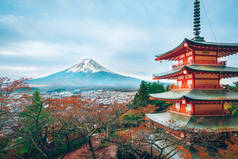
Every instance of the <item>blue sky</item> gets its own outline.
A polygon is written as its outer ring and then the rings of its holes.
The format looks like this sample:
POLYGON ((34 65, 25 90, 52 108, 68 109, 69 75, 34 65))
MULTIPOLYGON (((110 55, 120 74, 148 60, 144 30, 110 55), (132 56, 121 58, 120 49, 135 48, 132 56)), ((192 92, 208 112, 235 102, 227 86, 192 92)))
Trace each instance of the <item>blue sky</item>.
MULTIPOLYGON (((78 62, 84 58, 92 58, 111 70, 115 72, 142 78, 142 79, 151 80, 152 74, 170 70, 173 63, 169 62, 158 63, 154 61, 154 55, 165 52, 175 47, 182 42, 185 37, 189 38, 193 38, 193 0, 0 0, 0 76, 8 76, 12 78, 25 77, 30 77, 34 78, 43 76, 60 71, 78 62)), ((210 27, 203 7, 201 8, 202 34, 207 41, 230 42, 238 43, 238 22, 237 18, 238 14, 238 0, 232 0, 226 1, 222 0, 203 0, 203 3, 206 8, 208 16, 215 34, 215 38, 210 27)), ((238 54, 227 58, 229 66, 238 67, 238 54)))

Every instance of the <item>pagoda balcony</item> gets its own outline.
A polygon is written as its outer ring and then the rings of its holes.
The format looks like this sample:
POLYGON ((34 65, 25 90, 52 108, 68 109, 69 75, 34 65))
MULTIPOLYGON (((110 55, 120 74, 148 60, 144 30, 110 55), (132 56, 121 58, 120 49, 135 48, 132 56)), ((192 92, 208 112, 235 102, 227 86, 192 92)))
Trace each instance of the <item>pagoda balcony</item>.
POLYGON ((169 106, 169 111, 176 113, 180 113, 190 115, 192 115, 192 112, 190 111, 184 110, 186 109, 181 109, 177 110, 175 107, 171 106, 170 108, 169 106))
POLYGON ((226 110, 205 110, 207 111, 203 111, 195 112, 194 115, 197 116, 195 115, 200 116, 212 116, 210 115, 217 116, 222 115, 226 116, 227 115, 231 115, 231 112, 226 110))
POLYGON ((171 88, 171 90, 188 90, 193 88, 190 86, 191 87, 187 86, 182 86, 172 85, 171 88))
POLYGON ((195 61, 197 62, 193 64, 209 65, 216 65, 217 64, 216 61, 206 60, 198 60, 200 61, 195 61))
POLYGON ((170 108, 169 106, 169 111, 174 113, 187 115, 200 116, 208 116, 215 115, 213 116, 226 115, 231 115, 231 111, 227 110, 211 110, 195 112, 188 111, 184 109, 179 109, 178 111, 175 107, 171 106, 170 108))
POLYGON ((225 89, 224 86, 213 85, 209 84, 199 84, 201 85, 196 85, 196 86, 194 89, 193 86, 179 86, 175 85, 171 86, 171 90, 183 90, 198 89, 225 89))
POLYGON ((200 60, 198 61, 195 62, 197 63, 193 62, 188 64, 188 65, 191 64, 208 65, 213 65, 226 66, 227 62, 228 61, 217 61, 219 62, 208 60, 200 60))
POLYGON ((227 61, 221 61, 215 62, 217 61, 203 60, 198 60, 200 61, 196 61, 196 64, 194 61, 190 61, 190 62, 184 64, 180 64, 172 65, 172 69, 174 70, 182 68, 184 65, 191 65, 195 64, 202 65, 213 65, 226 66, 227 65, 227 61))
POLYGON ((182 68, 184 65, 182 64, 175 64, 177 65, 172 65, 172 69, 174 70, 182 68))
POLYGON ((196 89, 222 89, 225 88, 217 85, 205 84, 204 84, 199 84, 201 85, 196 85, 196 89))

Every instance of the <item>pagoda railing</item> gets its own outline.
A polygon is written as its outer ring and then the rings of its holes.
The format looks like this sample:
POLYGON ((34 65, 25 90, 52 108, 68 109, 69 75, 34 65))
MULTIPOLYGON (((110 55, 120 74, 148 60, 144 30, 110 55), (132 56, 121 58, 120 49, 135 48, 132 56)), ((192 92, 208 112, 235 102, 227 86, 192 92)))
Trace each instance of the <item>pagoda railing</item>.
MULTIPOLYGON (((213 85, 209 84, 199 84, 201 85, 196 85, 195 89, 224 89, 224 86, 213 85)), ((172 85, 171 88, 171 90, 184 90, 191 89, 194 87, 190 86, 182 86, 172 85)))
POLYGON ((230 111, 226 110, 209 110, 196 112, 192 113, 191 111, 187 111, 183 109, 178 110, 173 106, 172 105, 169 109, 170 111, 180 113, 191 115, 205 115, 203 116, 210 115, 230 115, 231 113, 230 111))
POLYGON ((225 110, 205 110, 207 111, 203 111, 195 112, 194 116, 195 115, 210 115, 208 116, 213 115, 228 115, 231 113, 225 110))
POLYGON ((175 64, 177 65, 172 65, 172 68, 173 70, 182 68, 184 65, 182 64, 175 64))
POLYGON ((195 62, 197 63, 195 64, 205 64, 209 65, 210 64, 215 65, 216 63, 216 61, 206 60, 200 60, 195 62))
POLYGON ((193 87, 189 86, 191 87, 187 86, 182 86, 172 85, 171 88, 173 90, 177 90, 190 89, 193 87))
POLYGON ((219 62, 208 60, 198 60, 200 61, 196 61, 196 64, 194 61, 190 61, 190 62, 184 64, 180 64, 172 65, 172 68, 173 70, 182 68, 184 65, 201 64, 199 65, 213 65, 226 66, 227 65, 227 61, 217 61, 219 62))
POLYGON ((169 110, 174 112, 181 113, 185 114, 192 115, 192 112, 190 111, 188 111, 184 109, 177 110, 175 107, 171 106, 169 109, 169 110))
POLYGON ((209 65, 220 65, 225 66, 227 63, 227 61, 218 61, 218 62, 211 60, 199 60, 197 61, 195 62, 197 63, 193 62, 192 63, 192 64, 196 64, 209 65))
POLYGON ((196 85, 196 88, 201 89, 222 89, 223 87, 217 85, 205 84, 199 84, 201 85, 196 85))

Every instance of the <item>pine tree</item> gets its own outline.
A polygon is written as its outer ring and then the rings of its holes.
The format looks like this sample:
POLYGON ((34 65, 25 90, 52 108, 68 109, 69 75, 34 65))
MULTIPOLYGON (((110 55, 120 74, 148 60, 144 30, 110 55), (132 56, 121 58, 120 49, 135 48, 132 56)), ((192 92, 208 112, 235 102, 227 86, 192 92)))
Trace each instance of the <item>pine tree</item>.
MULTIPOLYGON (((32 153, 36 152, 40 152, 36 154, 41 154, 44 158, 48 158, 50 156, 46 155, 49 153, 43 150, 47 148, 47 135, 44 130, 46 129, 48 121, 48 113, 44 111, 44 108, 42 100, 41 102, 40 92, 36 90, 33 94, 32 101, 32 105, 28 106, 24 109, 24 111, 19 114, 21 127, 17 130, 17 133, 22 137, 18 139, 17 142, 20 145, 19 150, 19 155, 24 155, 26 159, 28 156, 32 156, 32 153)), ((35 156, 36 158, 40 158, 39 156, 35 156)))
POLYGON ((168 104, 167 105, 164 101, 160 101, 156 100, 156 101, 149 100, 149 94, 158 93, 166 91, 163 85, 164 84, 162 84, 158 82, 148 82, 142 81, 140 85, 140 87, 134 98, 132 106, 132 108, 143 107, 147 106, 149 104, 158 106, 158 110, 156 111, 161 111, 167 108, 168 104))
POLYGON ((148 87, 147 84, 148 86, 147 82, 143 81, 142 81, 140 85, 140 87, 138 91, 138 104, 136 105, 144 107, 147 106, 147 105, 149 101, 148 87))

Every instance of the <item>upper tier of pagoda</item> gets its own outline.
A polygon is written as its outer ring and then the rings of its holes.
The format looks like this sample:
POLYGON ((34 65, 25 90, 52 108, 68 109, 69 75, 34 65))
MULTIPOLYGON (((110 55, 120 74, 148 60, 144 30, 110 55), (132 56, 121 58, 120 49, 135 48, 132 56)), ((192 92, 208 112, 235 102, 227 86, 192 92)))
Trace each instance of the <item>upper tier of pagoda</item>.
MULTIPOLYGON (((206 78, 210 77, 215 75, 215 78, 220 78, 218 79, 227 78, 238 77, 238 68, 232 67, 222 66, 218 66, 200 65, 191 65, 187 66, 184 66, 179 69, 176 69, 162 73, 152 75, 155 77, 152 79, 156 80, 163 79, 169 79, 174 80, 183 75, 188 76, 188 79, 190 75, 195 75, 194 78, 196 78, 196 77, 201 79, 201 77, 206 78), (193 74, 194 73, 196 74, 193 74)), ((186 78, 185 76, 184 78, 186 78)))
MULTIPOLYGON (((194 38, 190 40, 186 38, 184 40, 179 46, 165 53, 156 56, 156 61, 165 60, 177 61, 177 64, 172 66, 173 70, 162 73, 155 74, 153 79, 157 80, 164 79, 173 79, 177 81, 177 85, 170 85, 170 91, 160 93, 150 94, 150 100, 157 100, 168 101, 173 103, 166 112, 155 114, 146 114, 146 116, 157 125, 163 127, 169 127, 170 121, 173 121, 173 124, 178 124, 180 130, 181 128, 181 134, 188 128, 194 128, 194 130, 204 129, 208 129, 212 131, 229 132, 237 131, 238 129, 237 118, 231 116, 232 112, 225 107, 231 103, 238 102, 238 93, 229 90, 221 84, 221 79, 225 78, 238 77, 238 68, 226 66, 226 61, 220 61, 219 58, 238 53, 238 43, 218 43, 205 41, 203 37, 200 37, 200 32, 201 28, 200 23, 200 0, 195 0, 194 5, 194 38), (204 118, 198 123, 195 121, 204 115, 204 118)), ((179 136, 178 133, 173 131, 174 136, 179 136)))
POLYGON ((185 38, 183 42, 180 45, 173 49, 167 52, 156 56, 156 61, 165 60, 169 60, 174 61, 178 60, 179 56, 188 53, 196 51, 194 50, 207 51, 212 51, 216 52, 217 57, 219 58, 231 55, 237 53, 238 53, 238 43, 223 43, 207 42, 203 40, 198 40, 195 38, 191 40, 185 38))

